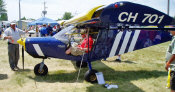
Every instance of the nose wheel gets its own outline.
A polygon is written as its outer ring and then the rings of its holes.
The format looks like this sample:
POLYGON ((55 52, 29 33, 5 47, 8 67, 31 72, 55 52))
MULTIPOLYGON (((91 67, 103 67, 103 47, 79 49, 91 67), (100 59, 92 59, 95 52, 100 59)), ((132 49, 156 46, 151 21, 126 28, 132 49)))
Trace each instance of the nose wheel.
POLYGON ((42 62, 42 63, 37 64, 34 68, 34 71, 35 75, 40 76, 42 76, 47 75, 48 71, 48 69, 46 65, 42 62))

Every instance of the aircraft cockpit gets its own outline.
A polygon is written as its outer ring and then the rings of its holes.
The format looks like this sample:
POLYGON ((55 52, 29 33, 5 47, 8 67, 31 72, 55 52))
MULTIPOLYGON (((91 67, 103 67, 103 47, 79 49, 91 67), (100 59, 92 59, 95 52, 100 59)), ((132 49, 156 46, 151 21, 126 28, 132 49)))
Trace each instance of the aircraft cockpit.
POLYGON ((72 29, 76 27, 72 25, 70 26, 69 26, 63 29, 59 32, 53 36, 53 37, 62 42, 66 44, 70 43, 69 42, 69 35, 66 33, 72 33, 73 30, 72 29))
MULTIPOLYGON (((74 48, 72 47, 76 48, 76 52, 78 48, 79 49, 81 50, 79 51, 85 51, 87 54, 90 50, 91 52, 92 46, 93 48, 93 43, 94 43, 98 33, 98 30, 95 30, 91 28, 77 28, 76 26, 70 25, 72 26, 69 26, 65 28, 55 35, 53 37, 62 42, 66 44, 64 45, 68 45, 65 47, 67 47, 66 50, 67 52, 67 49, 71 48, 69 47, 74 48), (92 41, 89 41, 89 44, 88 42, 87 38, 88 39, 92 41), (84 43, 86 45, 81 45, 84 43)), ((72 55, 79 56, 77 53, 76 55, 71 53, 72 55)), ((80 55, 82 55, 81 53, 80 55)))
POLYGON ((77 27, 72 25, 70 26, 69 26, 65 28, 58 33, 53 36, 53 37, 62 42, 66 44, 68 44, 70 42, 80 42, 82 38, 81 35, 84 34, 88 34, 88 33, 94 36, 92 37, 95 39, 94 37, 96 37, 98 32, 93 32, 91 28, 90 30, 83 28, 85 29, 81 29, 75 28, 77 27))

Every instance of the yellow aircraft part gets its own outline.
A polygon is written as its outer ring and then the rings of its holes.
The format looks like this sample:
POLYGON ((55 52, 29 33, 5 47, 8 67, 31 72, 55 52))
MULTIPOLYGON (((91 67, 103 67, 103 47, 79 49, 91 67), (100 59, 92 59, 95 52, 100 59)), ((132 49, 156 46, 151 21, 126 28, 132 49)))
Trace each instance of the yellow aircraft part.
POLYGON ((170 72, 171 74, 171 69, 169 69, 168 74, 168 76, 166 88, 170 88, 170 83, 171 76, 170 72))
POLYGON ((71 19, 64 22, 64 25, 77 23, 80 22, 86 21, 91 19, 93 15, 96 10, 103 6, 104 5, 100 5, 100 6, 95 7, 87 12, 81 14, 72 18, 71 19))
MULTIPOLYGON (((144 26, 144 28, 159 28, 156 26, 144 26)), ((164 26, 164 28, 171 28, 173 26, 164 26)))
POLYGON ((61 20, 57 22, 62 26, 63 26, 63 25, 66 20, 61 20))
POLYGON ((16 42, 18 43, 23 46, 24 46, 24 51, 26 49, 25 46, 25 42, 26 38, 21 38, 16 42))

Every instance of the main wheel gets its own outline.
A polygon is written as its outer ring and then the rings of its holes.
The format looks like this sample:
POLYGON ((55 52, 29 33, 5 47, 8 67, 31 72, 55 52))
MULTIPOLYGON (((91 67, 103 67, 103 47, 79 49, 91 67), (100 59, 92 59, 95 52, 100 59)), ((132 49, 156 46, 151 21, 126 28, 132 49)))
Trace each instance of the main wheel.
POLYGON ((39 76, 43 76, 47 74, 48 73, 48 69, 46 65, 44 63, 44 65, 41 71, 40 70, 40 63, 38 64, 34 67, 34 71, 35 75, 39 76))
MULTIPOLYGON (((82 67, 81 65, 82 68, 86 68, 87 66, 87 62, 82 62, 82 67)), ((76 65, 79 69, 81 64, 81 61, 76 61, 76 65)))
POLYGON ((93 83, 97 83, 97 78, 95 74, 96 73, 98 72, 95 70, 88 70, 85 74, 85 80, 88 82, 93 83))

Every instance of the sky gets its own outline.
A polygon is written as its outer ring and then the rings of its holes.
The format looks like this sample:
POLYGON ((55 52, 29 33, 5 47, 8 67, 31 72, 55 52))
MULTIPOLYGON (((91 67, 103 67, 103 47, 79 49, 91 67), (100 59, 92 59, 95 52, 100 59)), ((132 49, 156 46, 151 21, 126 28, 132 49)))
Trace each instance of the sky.
MULTIPOLYGON (((64 13, 67 12, 71 12, 74 16, 78 14, 88 10, 96 6, 101 5, 106 5, 120 1, 129 1, 134 3, 138 3, 144 5, 154 8, 165 13, 167 13, 167 0, 20 0, 21 8, 21 17, 26 17, 27 19, 30 18, 37 19, 42 17, 42 12, 44 9, 44 1, 46 2, 46 7, 47 12, 46 17, 56 20, 62 18, 64 13)), ((8 20, 11 21, 15 20, 19 20, 19 0, 4 0, 5 4, 6 4, 6 8, 8 16, 8 20)), ((170 16, 175 16, 175 0, 170 0, 170 16)))

